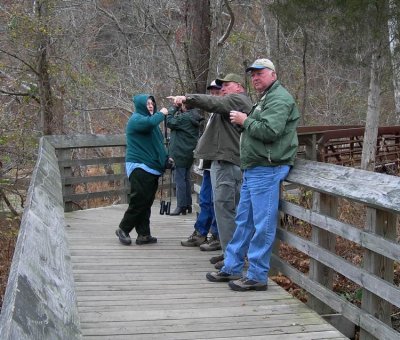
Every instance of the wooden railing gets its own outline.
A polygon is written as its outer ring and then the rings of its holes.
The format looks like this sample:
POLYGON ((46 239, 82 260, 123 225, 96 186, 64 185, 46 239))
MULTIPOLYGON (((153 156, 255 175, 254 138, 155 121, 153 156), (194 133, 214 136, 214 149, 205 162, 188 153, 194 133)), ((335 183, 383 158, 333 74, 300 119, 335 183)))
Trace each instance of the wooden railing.
MULTIPOLYGON (((400 260, 400 246, 396 241, 397 218, 400 211, 400 178, 330 164, 298 159, 287 180, 299 192, 305 191, 313 193, 313 204, 310 209, 295 203, 283 194, 281 204, 281 211, 289 218, 312 225, 312 236, 306 239, 299 236, 283 223, 278 230, 277 238, 310 257, 310 271, 308 275, 300 272, 275 253, 272 259, 272 267, 284 274, 314 297, 310 299, 310 305, 319 312, 324 314, 336 311, 361 328, 362 339, 367 339, 371 335, 379 339, 394 339, 400 336, 390 325, 390 317, 393 306, 400 307, 400 288, 393 284, 393 265, 400 260), (360 286, 363 292, 361 307, 357 307, 332 291, 333 273, 339 273, 360 286), (365 228, 361 229, 338 219, 339 203, 343 199, 362 205, 365 209, 365 228), (365 250, 361 266, 354 265, 336 254, 334 248, 336 236, 355 242, 365 250)), ((92 135, 88 136, 55 136, 42 138, 39 151, 39 158, 33 175, 26 207, 14 257, 0 322, 0 339, 23 339, 38 338, 47 331, 45 338, 57 338, 74 339, 80 337, 79 325, 68 253, 64 232, 63 204, 67 211, 75 204, 72 200, 109 198, 109 190, 73 192, 71 186, 106 182, 116 195, 112 202, 124 202, 127 190, 124 183, 123 156, 125 141, 124 136, 92 135), (93 165, 98 169, 100 164, 106 169, 113 169, 113 174, 102 174, 82 171, 93 165)))
POLYGON ((79 318, 76 301, 70 256, 65 233, 64 211, 62 193, 61 179, 56 152, 49 138, 41 138, 40 143, 37 162, 33 172, 10 272, 0 318, 0 339, 4 340, 59 339, 81 339, 79 318))
POLYGON ((125 152, 126 142, 125 135, 77 135, 73 136, 51 136, 51 142, 55 149, 58 156, 58 163, 60 168, 63 191, 63 198, 65 211, 69 211, 101 205, 109 205, 113 203, 126 203, 129 187, 125 172, 125 152), (91 204, 95 200, 97 201, 91 204))
POLYGON ((400 261, 400 245, 396 242, 398 217, 400 210, 400 177, 381 174, 335 165, 298 159, 286 181, 298 187, 298 192, 307 191, 313 193, 312 208, 307 208, 295 203, 282 194, 281 211, 295 221, 294 226, 305 222, 312 226, 311 238, 303 238, 295 233, 296 227, 290 229, 284 223, 278 228, 277 239, 307 255, 310 259, 310 270, 307 276, 282 259, 276 251, 272 259, 272 266, 288 277, 314 297, 309 300, 310 307, 322 314, 327 314, 334 310, 361 328, 361 339, 370 339, 371 335, 379 339, 400 339, 400 333, 391 327, 391 316, 394 306, 400 308, 400 288, 393 284, 394 270, 394 261, 400 261), (360 309, 332 291, 334 273, 341 274, 359 286, 362 291, 362 300, 360 309), (362 264, 358 266, 337 255, 335 251, 335 242, 337 236, 355 243, 364 249, 362 264), (364 208, 364 216, 358 216, 358 220, 365 220, 365 225, 362 229, 338 219, 340 210, 339 203, 340 199, 345 199, 351 207, 361 204, 364 208))
MULTIPOLYGON (((311 127, 299 127, 298 132, 300 144, 299 156, 312 160, 340 165, 356 167, 360 167, 363 143, 365 128, 360 126, 315 126, 311 127)), ((395 173, 399 171, 400 155, 400 126, 392 126, 388 127, 378 127, 377 145, 375 156, 375 171, 386 173, 395 173)))
MULTIPOLYGON (((125 174, 124 160, 126 142, 125 135, 76 135, 74 136, 51 136, 51 143, 55 147, 59 162, 62 181, 64 206, 66 211, 74 210, 115 203, 126 203, 129 189, 129 183, 125 174)), ((318 126, 314 127, 300 127, 298 130, 301 147, 299 153, 299 157, 311 160, 316 160, 355 166, 359 164, 359 148, 362 143, 364 128, 355 126, 318 126)), ((383 165, 393 163, 397 164, 400 159, 400 145, 399 140, 400 126, 379 128, 379 143, 385 142, 385 148, 378 148, 378 161, 377 169, 381 169, 383 165)))

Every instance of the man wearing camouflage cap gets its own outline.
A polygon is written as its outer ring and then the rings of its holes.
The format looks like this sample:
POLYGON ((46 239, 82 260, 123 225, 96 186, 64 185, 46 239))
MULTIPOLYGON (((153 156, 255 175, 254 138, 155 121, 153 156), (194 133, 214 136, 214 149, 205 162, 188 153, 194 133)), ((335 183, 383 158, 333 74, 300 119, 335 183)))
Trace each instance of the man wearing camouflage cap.
MULTIPOLYGON (((187 103, 193 107, 199 108, 214 113, 207 128, 198 142, 195 152, 195 158, 211 161, 210 175, 212 183, 215 213, 222 250, 224 252, 228 243, 232 237, 236 226, 235 222, 236 208, 239 201, 242 174, 239 166, 240 162, 239 147, 240 129, 230 121, 230 111, 235 110, 243 112, 250 112, 252 105, 250 98, 245 93, 243 77, 233 73, 229 73, 223 78, 216 79, 216 84, 221 86, 222 97, 203 94, 188 94, 184 96, 172 96, 168 98, 176 104, 187 103)), ((215 263, 216 268, 220 269, 223 265, 224 254, 209 259, 211 263, 215 263)))

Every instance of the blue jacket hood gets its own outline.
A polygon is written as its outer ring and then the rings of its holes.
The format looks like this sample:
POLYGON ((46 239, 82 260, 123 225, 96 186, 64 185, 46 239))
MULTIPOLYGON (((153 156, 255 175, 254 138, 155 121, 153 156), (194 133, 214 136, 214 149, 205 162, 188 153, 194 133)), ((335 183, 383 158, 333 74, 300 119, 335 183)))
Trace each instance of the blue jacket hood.
POLYGON ((157 112, 157 108, 154 96, 147 94, 139 94, 134 96, 133 96, 132 100, 135 107, 135 112, 145 116, 149 116, 151 114, 150 113, 147 108, 147 100, 152 97, 154 104, 154 113, 157 112))

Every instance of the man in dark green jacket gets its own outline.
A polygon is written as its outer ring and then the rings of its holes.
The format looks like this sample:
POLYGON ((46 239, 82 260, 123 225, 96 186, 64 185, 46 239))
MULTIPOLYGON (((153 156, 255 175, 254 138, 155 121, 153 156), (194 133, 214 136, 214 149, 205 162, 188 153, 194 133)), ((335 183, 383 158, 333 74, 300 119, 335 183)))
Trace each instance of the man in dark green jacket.
MULTIPOLYGON (((252 102, 245 92, 242 77, 232 73, 221 79, 216 79, 216 83, 221 86, 222 97, 203 94, 188 94, 184 96, 168 97, 177 104, 186 103, 194 107, 213 113, 209 123, 195 150, 195 158, 211 162, 210 172, 213 191, 215 213, 222 250, 225 251, 227 244, 231 240, 236 226, 235 222, 236 208, 239 201, 242 176, 240 168, 240 155, 239 148, 240 128, 231 122, 229 115, 231 109, 249 113, 252 107, 252 102)), ((216 268, 222 268, 224 255, 211 258, 212 264, 216 262, 216 268)))
POLYGON ((167 159, 167 155, 163 141, 163 137, 159 125, 168 113, 168 109, 162 108, 158 113, 154 97, 146 94, 140 94, 133 98, 135 111, 128 121, 126 128, 126 140, 127 144, 126 157, 126 171, 131 186, 130 191, 129 206, 124 215, 119 225, 119 229, 116 230, 116 234, 122 244, 127 245, 131 245, 131 239, 129 233, 135 228, 138 235, 136 240, 136 244, 140 244, 157 243, 157 238, 151 236, 150 227, 150 221, 151 207, 153 203, 158 186, 158 178, 164 172, 167 159))
POLYGON ((199 138, 199 130, 200 122, 204 119, 197 109, 188 109, 184 104, 180 107, 174 106, 169 109, 169 113, 167 117, 167 126, 171 131, 171 136, 169 148, 169 155, 174 160, 175 168, 174 172, 175 176, 176 190, 177 206, 175 210, 169 214, 172 216, 179 215, 185 215, 187 211, 192 213, 192 199, 190 175, 190 170, 194 160, 193 153, 199 138))
POLYGON ((230 111, 230 121, 243 127, 240 146, 241 167, 243 171, 243 182, 240 201, 237 211, 236 220, 237 227, 234 236, 226 248, 224 265, 220 272, 206 273, 207 280, 214 282, 228 282, 231 289, 240 291, 255 290, 266 290, 270 259, 277 226, 280 184, 287 176, 296 156, 298 142, 296 130, 300 115, 295 102, 293 98, 277 79, 274 64, 268 59, 257 59, 245 72, 250 72, 253 86, 262 96, 249 115, 238 111, 230 111), (248 256, 249 267, 245 277, 241 278, 246 255, 248 256))

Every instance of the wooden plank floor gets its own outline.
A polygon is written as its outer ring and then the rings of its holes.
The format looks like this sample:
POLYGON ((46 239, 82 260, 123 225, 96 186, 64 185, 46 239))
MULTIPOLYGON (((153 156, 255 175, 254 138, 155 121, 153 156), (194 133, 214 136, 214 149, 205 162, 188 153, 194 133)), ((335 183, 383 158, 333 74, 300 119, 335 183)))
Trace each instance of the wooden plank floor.
POLYGON ((155 204, 152 214, 152 234, 158 238, 158 244, 124 246, 119 243, 114 232, 126 208, 126 204, 109 207, 66 213, 67 232, 73 264, 73 272, 76 288, 83 338, 94 339, 253 339, 348 339, 319 316, 270 280, 267 292, 235 292, 229 289, 226 283, 211 283, 206 280, 205 275, 207 271, 212 271, 213 267, 209 262, 210 257, 220 253, 212 252, 202 252, 197 248, 188 248, 180 246, 180 240, 186 238, 192 233, 195 214, 183 216, 168 216, 159 214, 155 204))

